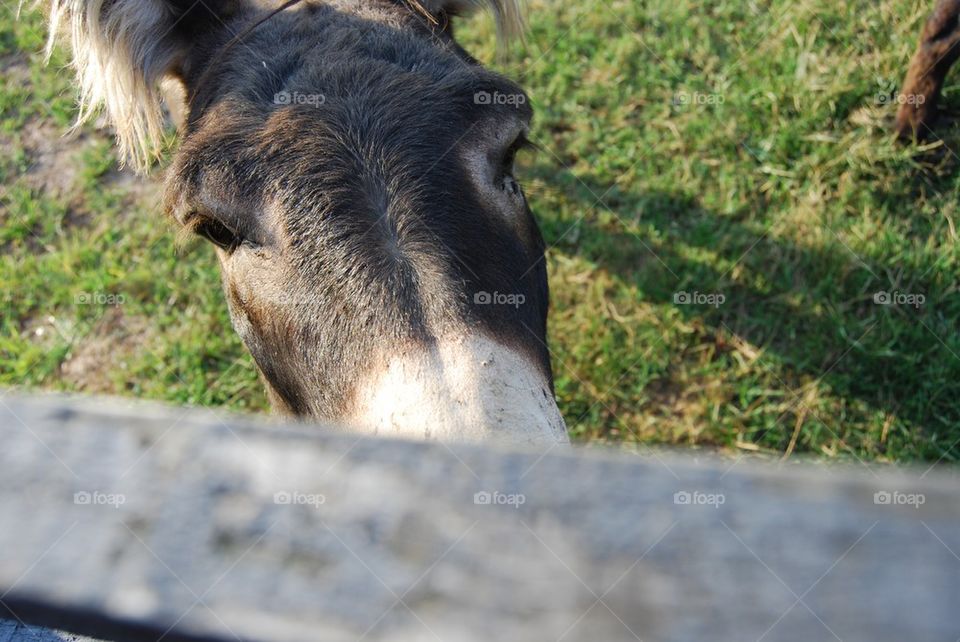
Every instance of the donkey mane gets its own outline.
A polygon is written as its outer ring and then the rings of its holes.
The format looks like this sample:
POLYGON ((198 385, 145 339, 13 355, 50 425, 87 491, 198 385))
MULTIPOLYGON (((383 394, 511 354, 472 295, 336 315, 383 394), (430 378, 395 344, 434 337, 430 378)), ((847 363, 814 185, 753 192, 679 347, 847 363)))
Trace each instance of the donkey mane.
MULTIPOLYGON (((177 40, 172 28, 182 16, 174 13, 169 3, 161 0, 49 0, 49 36, 46 48, 47 61, 60 35, 69 43, 79 88, 79 112, 75 128, 90 120, 102 107, 115 131, 121 164, 128 161, 139 172, 145 172, 162 150, 164 122, 161 104, 161 81, 170 76, 179 61, 184 44, 177 40)), ((523 28, 519 0, 404 0, 416 10, 434 17, 442 13, 458 14, 484 8, 492 12, 496 20, 498 36, 503 40, 519 35, 523 28)))

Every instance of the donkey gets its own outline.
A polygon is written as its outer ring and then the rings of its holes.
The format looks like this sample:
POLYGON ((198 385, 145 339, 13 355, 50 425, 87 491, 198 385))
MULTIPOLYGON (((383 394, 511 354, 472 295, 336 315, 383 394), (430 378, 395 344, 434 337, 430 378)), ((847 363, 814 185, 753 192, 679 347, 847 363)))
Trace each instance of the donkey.
POLYGON ((51 45, 61 32, 70 44, 79 87, 80 123, 102 107, 116 132, 120 156, 144 171, 158 155, 163 136, 161 81, 180 85, 183 117, 171 166, 166 171, 164 210, 186 231, 214 244, 233 325, 254 358, 276 412, 328 421, 356 431, 399 437, 551 445, 569 442, 556 402, 546 337, 548 286, 542 236, 512 170, 516 152, 526 146, 532 110, 520 87, 483 67, 454 41, 455 17, 482 4, 494 13, 501 36, 510 37, 522 29, 517 0, 245 0, 50 0, 51 45))

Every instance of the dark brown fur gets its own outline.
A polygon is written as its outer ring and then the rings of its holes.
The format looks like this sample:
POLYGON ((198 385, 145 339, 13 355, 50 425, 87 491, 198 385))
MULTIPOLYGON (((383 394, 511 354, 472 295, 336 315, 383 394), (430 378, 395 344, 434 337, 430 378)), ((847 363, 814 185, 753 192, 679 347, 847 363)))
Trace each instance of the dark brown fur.
POLYGON ((924 25, 917 49, 912 59, 900 94, 905 100, 900 106, 896 117, 895 130, 899 137, 924 139, 933 134, 932 127, 937 116, 937 106, 948 71, 960 56, 960 23, 960 0, 938 0, 936 7, 924 25))

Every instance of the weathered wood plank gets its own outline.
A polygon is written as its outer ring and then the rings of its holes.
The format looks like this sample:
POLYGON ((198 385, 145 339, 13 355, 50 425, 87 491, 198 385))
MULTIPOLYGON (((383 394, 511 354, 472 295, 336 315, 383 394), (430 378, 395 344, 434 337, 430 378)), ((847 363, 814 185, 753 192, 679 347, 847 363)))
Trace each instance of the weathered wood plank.
POLYGON ((9 394, 0 400, 0 592, 3 602, 22 620, 105 638, 165 640, 633 640, 915 640, 955 642, 960 635, 960 498, 956 473, 813 466, 771 467, 753 463, 658 456, 640 457, 582 452, 518 453, 482 448, 360 439, 309 425, 279 426, 203 411, 56 397, 28 398, 9 394))

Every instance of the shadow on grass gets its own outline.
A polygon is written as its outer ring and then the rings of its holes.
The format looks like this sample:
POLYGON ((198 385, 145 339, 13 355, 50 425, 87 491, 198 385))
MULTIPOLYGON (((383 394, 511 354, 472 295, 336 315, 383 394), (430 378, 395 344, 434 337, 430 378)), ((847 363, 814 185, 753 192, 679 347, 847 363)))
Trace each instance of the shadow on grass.
MULTIPOLYGON (((618 192, 606 208, 595 200, 610 187, 586 180, 566 197, 575 199, 582 211, 589 211, 573 244, 569 242, 570 222, 542 220, 547 243, 561 253, 581 256, 608 272, 622 286, 636 288, 647 302, 675 306, 686 320, 698 320, 718 334, 734 334, 763 349, 761 368, 771 371, 783 390, 793 390, 801 379, 818 378, 836 398, 861 400, 872 410, 896 417, 909 452, 894 455, 914 459, 956 461, 960 456, 953 448, 960 437, 960 307, 953 278, 939 267, 937 255, 919 252, 906 259, 896 255, 899 244, 886 245, 878 257, 855 252, 837 234, 827 233, 819 245, 806 246, 776 238, 754 220, 772 218, 758 215, 771 209, 761 198, 735 214, 721 214, 702 207, 696 199, 679 194, 618 192), (623 221, 654 229, 656 240, 623 232, 623 225, 599 223, 607 209, 623 221), (711 305, 707 295, 723 295, 722 305, 711 305)), ((753 434, 753 440, 783 451, 790 431, 775 435, 753 434)), ((845 416, 823 417, 843 438, 845 416)), ((909 204, 914 195, 892 192, 884 197, 909 204)), ((913 241, 930 234, 920 223, 913 241)), ((884 447, 876 444, 871 455, 883 454, 884 447)))

